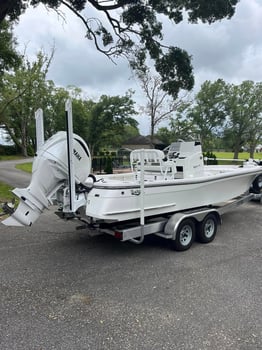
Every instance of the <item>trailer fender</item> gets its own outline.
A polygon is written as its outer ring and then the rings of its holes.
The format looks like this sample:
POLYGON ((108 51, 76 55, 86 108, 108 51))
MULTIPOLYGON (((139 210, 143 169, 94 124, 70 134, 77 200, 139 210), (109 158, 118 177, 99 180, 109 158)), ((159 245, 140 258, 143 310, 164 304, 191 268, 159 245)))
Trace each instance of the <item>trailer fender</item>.
POLYGON ((176 213, 171 216, 165 226, 164 230, 165 234, 171 236, 172 238, 170 239, 175 240, 176 238, 176 233, 179 226, 182 221, 187 218, 192 218, 195 222, 195 224, 201 223, 204 219, 209 213, 213 213, 216 217, 218 225, 222 223, 221 217, 217 210, 213 208, 212 209, 208 208, 204 208, 197 211, 187 212, 176 213))
POLYGON ((193 217, 187 217, 182 220, 178 226, 176 230, 176 238, 173 240, 171 240, 171 245, 175 250, 180 251, 184 251, 189 249, 195 240, 196 228, 196 223, 193 217))

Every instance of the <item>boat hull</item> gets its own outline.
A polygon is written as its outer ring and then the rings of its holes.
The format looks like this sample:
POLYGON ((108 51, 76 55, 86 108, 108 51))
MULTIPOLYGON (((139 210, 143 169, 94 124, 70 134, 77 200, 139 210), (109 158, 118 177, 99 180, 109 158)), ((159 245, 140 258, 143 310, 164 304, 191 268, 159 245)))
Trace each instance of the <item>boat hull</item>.
POLYGON ((145 216, 152 216, 170 213, 197 207, 213 205, 230 200, 247 192, 255 178, 262 173, 262 169, 254 167, 253 169, 243 169, 226 172, 199 178, 171 180, 163 181, 155 181, 146 180, 144 184, 144 197, 142 201, 140 186, 138 182, 130 179, 125 181, 121 181, 116 178, 111 177, 95 184, 94 188, 88 194, 86 205, 86 215, 90 217, 108 222, 122 221, 139 218, 141 213, 141 207, 145 216))

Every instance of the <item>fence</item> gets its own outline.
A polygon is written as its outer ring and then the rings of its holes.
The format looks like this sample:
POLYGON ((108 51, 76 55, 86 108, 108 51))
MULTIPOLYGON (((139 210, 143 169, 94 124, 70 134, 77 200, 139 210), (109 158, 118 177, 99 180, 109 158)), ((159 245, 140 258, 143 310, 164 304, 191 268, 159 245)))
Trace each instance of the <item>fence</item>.
POLYGON ((92 166, 93 172, 103 173, 107 173, 109 174, 113 172, 113 169, 118 168, 116 169, 129 167, 129 158, 124 156, 122 157, 101 156, 100 156, 101 157, 97 156, 92 158, 92 166))

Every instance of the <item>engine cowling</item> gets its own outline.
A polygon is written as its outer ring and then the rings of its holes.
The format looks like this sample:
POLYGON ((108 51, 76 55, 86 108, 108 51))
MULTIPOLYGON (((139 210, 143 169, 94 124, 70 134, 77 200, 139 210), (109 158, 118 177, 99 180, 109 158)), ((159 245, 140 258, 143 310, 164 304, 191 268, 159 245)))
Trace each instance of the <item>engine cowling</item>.
MULTIPOLYGON (((32 177, 30 184, 27 188, 21 189, 17 188, 13 190, 13 193, 20 198, 20 202, 15 212, 8 218, 1 223, 10 226, 29 226, 36 221, 39 216, 51 203, 51 197, 65 182, 68 178, 68 162, 67 139, 66 132, 60 131, 47 140, 39 151, 33 162, 32 177)), ((77 184, 84 183, 90 173, 92 162, 90 153, 87 145, 82 138, 74 134, 73 143, 74 173, 74 179, 77 184)))

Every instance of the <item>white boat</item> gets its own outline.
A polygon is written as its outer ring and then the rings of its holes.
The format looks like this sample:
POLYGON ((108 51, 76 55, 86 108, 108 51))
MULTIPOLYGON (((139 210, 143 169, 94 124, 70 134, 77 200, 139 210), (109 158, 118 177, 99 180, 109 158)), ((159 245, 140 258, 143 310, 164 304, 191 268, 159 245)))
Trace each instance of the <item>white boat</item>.
POLYGON ((55 201, 59 206, 60 216, 66 218, 76 218, 89 223, 102 223, 121 222, 143 217, 144 218, 162 215, 205 206, 211 206, 230 200, 251 190, 260 192, 262 188, 262 167, 252 160, 247 161, 242 165, 223 166, 217 165, 209 166, 205 165, 200 142, 174 142, 169 148, 167 155, 161 150, 136 150, 131 152, 130 159, 131 172, 122 174, 100 175, 90 175, 91 167, 91 157, 87 146, 83 139, 76 135, 73 136, 72 145, 73 162, 68 162, 67 141, 67 136, 65 132, 59 132, 46 142, 39 151, 33 165, 32 181, 27 189, 17 189, 13 191, 20 199, 20 203, 16 211, 2 223, 6 225, 30 225, 35 222, 43 210, 55 201))
POLYGON ((224 202, 243 194, 248 191, 255 180, 262 186, 262 177, 257 178, 262 172, 262 168, 252 161, 247 162, 242 166, 204 166, 200 142, 176 142, 171 145, 166 160, 163 151, 153 150, 135 151, 131 152, 131 160, 132 172, 128 174, 116 175, 107 175, 99 177, 88 194, 88 198, 85 209, 85 216, 106 221, 123 221, 138 218, 141 212, 141 205, 145 217, 175 212, 198 207, 213 205, 224 202), (141 158, 144 158, 143 183, 143 189, 141 189, 141 158), (141 204, 141 191, 144 197, 141 204))

